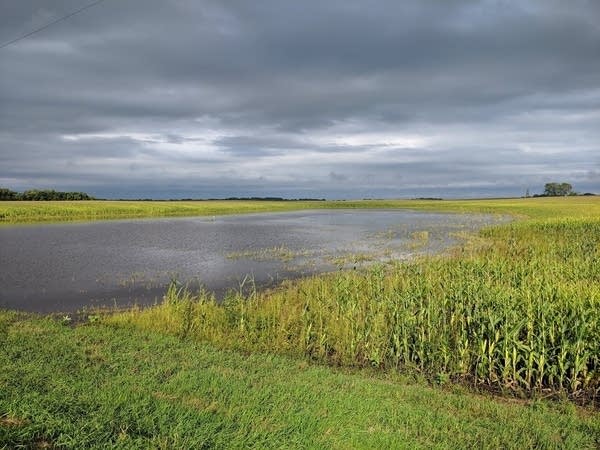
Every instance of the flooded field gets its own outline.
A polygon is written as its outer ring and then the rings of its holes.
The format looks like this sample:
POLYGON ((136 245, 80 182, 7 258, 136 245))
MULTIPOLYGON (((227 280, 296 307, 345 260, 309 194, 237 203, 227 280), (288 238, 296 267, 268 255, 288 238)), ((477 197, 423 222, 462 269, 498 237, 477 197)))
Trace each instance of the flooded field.
POLYGON ((438 252, 457 242, 462 233, 474 231, 499 219, 484 215, 443 214, 393 210, 323 210, 202 218, 153 219, 4 227, 0 228, 0 308, 45 312, 69 312, 88 307, 152 304, 160 300, 169 282, 174 280, 193 286, 202 286, 220 296, 228 289, 237 289, 252 282, 260 286, 272 285, 284 279, 343 268, 352 268, 378 261, 408 258, 416 254, 438 252))

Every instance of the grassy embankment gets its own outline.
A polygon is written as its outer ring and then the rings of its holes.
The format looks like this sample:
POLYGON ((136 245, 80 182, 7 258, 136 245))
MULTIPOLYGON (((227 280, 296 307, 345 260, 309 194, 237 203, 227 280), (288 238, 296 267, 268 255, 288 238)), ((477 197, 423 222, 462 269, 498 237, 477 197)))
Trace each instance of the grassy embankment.
MULTIPOLYGON (((404 206, 461 211, 480 211, 528 215, 531 219, 490 229, 453 254, 362 272, 345 272, 288 283, 276 291, 231 296, 224 306, 217 305, 207 296, 194 298, 172 289, 160 307, 119 314, 92 324, 71 328, 50 320, 0 313, 0 439, 7 446, 48 442, 75 448, 108 442, 121 447, 142 446, 190 448, 198 446, 313 447, 501 447, 594 447, 600 445, 600 415, 567 402, 513 401, 471 393, 451 380, 525 397, 554 395, 594 399, 600 384, 600 199, 552 199, 446 202, 384 202, 368 206, 404 206), (353 372, 309 365, 304 360, 339 366, 366 367, 353 372), (443 387, 431 388, 423 381, 411 381, 397 373, 408 374, 443 387)), ((343 206, 365 206, 365 202, 343 202, 343 206)))

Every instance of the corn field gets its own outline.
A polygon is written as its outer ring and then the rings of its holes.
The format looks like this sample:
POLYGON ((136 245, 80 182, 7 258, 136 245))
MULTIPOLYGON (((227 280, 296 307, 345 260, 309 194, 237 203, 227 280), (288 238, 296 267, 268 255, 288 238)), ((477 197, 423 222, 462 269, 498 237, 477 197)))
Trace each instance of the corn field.
POLYGON ((206 293, 192 294, 172 284, 162 304, 152 308, 125 312, 106 319, 114 323, 135 325, 212 343, 218 347, 293 355, 332 365, 371 367, 421 374, 433 380, 455 380, 526 395, 548 392, 595 399, 600 389, 600 218, 563 218, 522 221, 487 229, 452 254, 385 266, 375 266, 365 271, 345 271, 285 283, 276 290, 246 294, 232 291, 221 305, 206 293))

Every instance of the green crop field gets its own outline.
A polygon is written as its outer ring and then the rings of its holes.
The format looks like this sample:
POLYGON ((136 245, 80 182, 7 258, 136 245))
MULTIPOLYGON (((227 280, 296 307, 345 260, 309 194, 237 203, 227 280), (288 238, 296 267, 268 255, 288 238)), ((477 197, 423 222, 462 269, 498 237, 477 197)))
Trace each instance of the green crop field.
POLYGON ((313 202, 258 201, 130 201, 8 201, 0 202, 0 223, 52 222, 57 221, 115 219, 161 217, 196 216, 206 216, 291 210, 311 207, 313 202))
POLYGON ((426 200, 369 200, 347 201, 255 201, 251 200, 159 201, 0 201, 0 223, 18 223, 139 218, 195 216, 209 216, 233 214, 288 211, 308 209, 343 208, 403 208, 434 211, 461 212, 505 213, 527 217, 548 218, 567 214, 570 217, 593 217, 598 214, 598 197, 571 197, 567 198, 540 198, 485 200, 450 200, 446 201, 426 200))
MULTIPOLYGON (((487 228, 447 254, 401 263, 373 266, 364 271, 345 271, 288 282, 273 290, 243 294, 232 292, 223 304, 216 304, 209 294, 192 295, 174 284, 165 295, 165 302, 155 307, 92 317, 76 327, 56 319, 0 312, 0 447, 129 448, 429 448, 433 447, 530 448, 597 448, 600 444, 600 415, 597 410, 600 387, 600 197, 573 197, 507 200, 316 202, 312 203, 272 202, 245 203, 249 209, 280 210, 305 207, 406 208, 456 212, 481 212, 514 215, 517 221, 487 228)), ((61 204, 20 206, 16 202, 0 207, 6 221, 17 222, 98 217, 126 217, 103 209, 103 204, 119 206, 120 202, 77 202, 71 215, 61 213, 61 204), (105 211, 97 215, 77 213, 76 208, 105 211)), ((189 214, 245 212, 235 202, 195 203, 189 214)), ((154 204, 142 202, 124 204, 144 215, 154 204)), ((154 216, 167 215, 171 204, 159 202, 154 216)))
MULTIPOLYGON (((502 392, 509 391, 524 395, 543 392, 561 394, 576 398, 595 399, 600 388, 600 202, 595 200, 584 204, 563 199, 551 201, 531 201, 535 215, 549 218, 524 220, 488 229, 449 256, 433 257, 413 262, 374 267, 368 271, 348 271, 296 281, 273 291, 248 294, 233 293, 220 306, 208 295, 193 296, 172 286, 163 304, 155 308, 116 315, 109 320, 114 323, 133 323, 145 328, 194 337, 226 348, 283 353, 334 365, 376 367, 426 375, 431 379, 460 380, 502 392)), ((457 208, 473 207, 473 203, 456 203, 457 208)), ((480 202, 488 210, 495 202, 480 202)), ((519 213, 528 213, 521 206, 519 213)))

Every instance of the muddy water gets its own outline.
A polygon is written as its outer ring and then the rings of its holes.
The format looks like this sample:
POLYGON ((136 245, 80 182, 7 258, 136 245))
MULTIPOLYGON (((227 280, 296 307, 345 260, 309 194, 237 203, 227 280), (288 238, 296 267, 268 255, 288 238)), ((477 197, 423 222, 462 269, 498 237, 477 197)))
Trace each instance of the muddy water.
POLYGON ((393 210, 324 210, 202 218, 153 219, 0 227, 0 308, 45 312, 71 311, 98 306, 124 306, 132 304, 152 304, 160 300, 169 282, 174 279, 195 286, 201 285, 221 296, 228 289, 238 287, 250 278, 259 285, 275 284, 283 279, 384 260, 410 257, 416 253, 437 252, 456 242, 456 233, 475 230, 498 220, 489 216, 440 214, 393 210))

